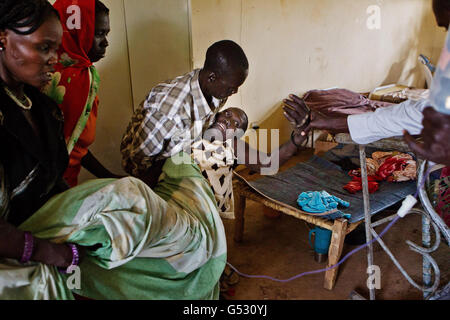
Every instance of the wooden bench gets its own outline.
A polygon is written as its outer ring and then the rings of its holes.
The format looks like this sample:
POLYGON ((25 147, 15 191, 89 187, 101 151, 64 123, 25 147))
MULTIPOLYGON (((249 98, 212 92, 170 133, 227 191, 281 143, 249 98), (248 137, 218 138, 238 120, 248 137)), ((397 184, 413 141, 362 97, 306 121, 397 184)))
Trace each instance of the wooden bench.
MULTIPOLYGON (((250 199, 282 213, 289 215, 306 222, 332 231, 331 243, 329 248, 327 268, 332 266, 339 262, 342 253, 345 236, 354 230, 362 221, 355 223, 350 223, 345 219, 339 219, 332 221, 322 218, 306 214, 302 211, 282 204, 265 197, 250 187, 244 180, 250 181, 262 177, 258 174, 251 174, 250 170, 246 168, 241 170, 236 170, 236 174, 233 182, 235 201, 235 220, 234 241, 239 243, 243 241, 245 215, 246 199, 250 199)), ((279 171, 283 171, 293 166, 299 162, 307 161, 312 154, 312 150, 308 150, 292 158, 281 167, 279 171)), ((336 280, 338 271, 338 267, 325 271, 324 284, 324 289, 333 290, 336 280)))

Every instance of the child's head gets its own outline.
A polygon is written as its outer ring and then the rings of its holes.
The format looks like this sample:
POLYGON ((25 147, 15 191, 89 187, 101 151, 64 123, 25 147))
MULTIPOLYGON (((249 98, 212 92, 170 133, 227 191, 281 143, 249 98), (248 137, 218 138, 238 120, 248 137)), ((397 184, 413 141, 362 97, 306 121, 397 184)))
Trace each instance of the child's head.
POLYGON ((223 140, 227 140, 235 136, 239 138, 244 134, 248 127, 248 118, 246 113, 242 109, 236 108, 229 108, 217 114, 215 120, 213 124, 210 128, 219 130, 221 134, 217 138, 215 134, 214 136, 218 139, 223 140))

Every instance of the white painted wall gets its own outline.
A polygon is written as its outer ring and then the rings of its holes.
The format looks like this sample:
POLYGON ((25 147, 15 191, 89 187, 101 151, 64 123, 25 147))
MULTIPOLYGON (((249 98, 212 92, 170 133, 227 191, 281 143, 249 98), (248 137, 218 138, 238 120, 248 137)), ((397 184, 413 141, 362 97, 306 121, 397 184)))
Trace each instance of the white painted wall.
MULTIPOLYGON (((133 106, 139 105, 151 88, 160 82, 190 71, 191 67, 190 26, 190 12, 188 0, 101 0, 110 10, 111 31, 108 38, 109 44, 106 57, 96 64, 101 78, 99 94, 100 103, 97 124, 97 137, 90 150, 105 167, 117 174, 124 174, 121 165, 120 142, 133 113, 133 106)), ((80 182, 94 177, 83 168, 80 177, 80 182)))
POLYGON ((133 88, 134 105, 138 106, 148 93, 152 87, 163 81, 174 78, 191 70, 190 2, 186 0, 125 0, 126 21, 128 32, 128 43, 130 55, 131 77, 133 88))

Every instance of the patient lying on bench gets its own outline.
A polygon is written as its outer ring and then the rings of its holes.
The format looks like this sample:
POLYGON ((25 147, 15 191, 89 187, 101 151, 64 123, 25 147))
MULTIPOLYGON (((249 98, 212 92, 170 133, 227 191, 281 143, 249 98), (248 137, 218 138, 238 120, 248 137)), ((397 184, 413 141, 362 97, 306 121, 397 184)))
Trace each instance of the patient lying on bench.
POLYGON ((203 175, 209 182, 214 193, 216 199, 220 214, 222 218, 234 218, 234 202, 232 182, 232 172, 237 163, 237 159, 233 141, 234 136, 238 139, 243 136, 248 127, 248 119, 247 115, 242 109, 236 108, 229 108, 219 113, 216 117, 215 121, 206 132, 202 139, 194 142, 192 146, 192 157, 200 167, 203 175))
POLYGON ((237 165, 241 164, 245 165, 253 171, 265 175, 277 173, 279 168, 283 163, 296 154, 303 143, 307 141, 307 137, 300 135, 299 130, 294 130, 290 140, 273 152, 269 154, 255 150, 240 138, 244 135, 248 127, 248 118, 246 114, 242 109, 236 108, 230 108, 218 113, 214 122, 206 131, 202 139, 197 140, 192 145, 191 155, 201 169, 202 173, 209 182, 216 198, 220 214, 224 218, 234 218, 234 202, 232 182, 232 174, 233 170, 237 165))

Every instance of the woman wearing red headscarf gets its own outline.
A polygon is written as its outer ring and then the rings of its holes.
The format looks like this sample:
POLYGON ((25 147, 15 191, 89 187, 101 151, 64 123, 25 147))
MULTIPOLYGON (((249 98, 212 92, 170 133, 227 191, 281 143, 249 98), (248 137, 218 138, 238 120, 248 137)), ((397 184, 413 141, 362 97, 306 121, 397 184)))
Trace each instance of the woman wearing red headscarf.
POLYGON ((109 17, 109 9, 98 0, 57 0, 53 6, 60 14, 64 32, 61 47, 59 53, 59 62, 52 80, 43 91, 58 103, 64 114, 64 133, 70 158, 69 165, 64 175, 65 179, 71 187, 78 185, 78 176, 82 166, 98 178, 119 178, 101 165, 88 149, 95 139, 97 112, 99 101, 97 95, 100 80, 96 69, 93 64, 104 57, 108 45, 107 36, 110 30, 109 17))

